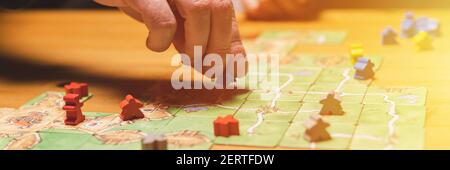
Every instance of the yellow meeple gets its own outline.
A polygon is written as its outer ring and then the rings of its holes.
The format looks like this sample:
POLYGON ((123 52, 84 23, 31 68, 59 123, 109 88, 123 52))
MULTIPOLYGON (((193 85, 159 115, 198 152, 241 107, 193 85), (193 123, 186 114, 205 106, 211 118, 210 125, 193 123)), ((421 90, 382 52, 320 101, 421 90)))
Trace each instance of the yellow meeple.
POLYGON ((357 61, 359 58, 364 56, 364 49, 362 44, 351 44, 350 46, 349 53, 351 60, 353 66, 357 61))
POLYGON ((416 49, 419 51, 432 49, 432 45, 433 39, 429 34, 428 32, 422 31, 413 37, 413 40, 415 44, 416 49))

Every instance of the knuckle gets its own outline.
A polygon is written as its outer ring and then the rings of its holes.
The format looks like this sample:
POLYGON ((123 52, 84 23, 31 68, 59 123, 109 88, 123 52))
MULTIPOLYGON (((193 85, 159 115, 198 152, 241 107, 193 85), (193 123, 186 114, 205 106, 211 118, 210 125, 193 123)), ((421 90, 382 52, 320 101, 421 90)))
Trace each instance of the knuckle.
POLYGON ((213 5, 212 7, 215 11, 222 12, 231 12, 233 8, 233 5, 231 0, 215 0, 213 5))
POLYGON ((210 11, 211 2, 208 0, 195 0, 188 8, 187 10, 188 14, 192 15, 196 15, 203 14, 210 11))

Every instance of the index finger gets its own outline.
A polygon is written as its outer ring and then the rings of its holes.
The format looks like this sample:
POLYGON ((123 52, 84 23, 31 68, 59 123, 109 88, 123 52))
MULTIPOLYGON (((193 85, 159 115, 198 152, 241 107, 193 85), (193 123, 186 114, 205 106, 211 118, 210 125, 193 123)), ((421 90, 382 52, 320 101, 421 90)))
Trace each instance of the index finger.
POLYGON ((177 26, 177 22, 173 13, 167 1, 163 0, 126 0, 126 3, 132 8, 140 13, 143 21, 147 27, 149 31, 147 42, 147 47, 151 50, 158 52, 163 51, 170 47, 174 37, 177 26))

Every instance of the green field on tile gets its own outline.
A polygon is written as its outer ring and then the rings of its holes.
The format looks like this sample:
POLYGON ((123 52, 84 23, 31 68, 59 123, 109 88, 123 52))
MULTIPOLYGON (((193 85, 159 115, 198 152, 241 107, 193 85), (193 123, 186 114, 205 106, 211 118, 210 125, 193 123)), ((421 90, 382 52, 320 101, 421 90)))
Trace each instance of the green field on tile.
POLYGON ((68 133, 48 132, 41 132, 39 133, 40 139, 42 141, 32 148, 35 150, 73 150, 78 149, 92 137, 90 134, 82 133, 68 133))
POLYGON ((273 91, 256 91, 249 95, 249 96, 247 100, 254 100, 271 101, 275 99, 277 99, 277 101, 301 101, 305 95, 305 93, 290 91, 283 91, 280 93, 276 93, 273 91))
POLYGON ((385 103, 387 99, 394 102, 398 105, 421 105, 421 106, 425 105, 426 96, 427 92, 426 88, 420 87, 389 88, 375 87, 369 87, 364 101, 365 104, 374 104, 385 103))
POLYGON ((321 68, 307 67, 298 67, 284 66, 279 67, 280 79, 284 80, 286 80, 282 82, 286 82, 290 77, 294 78, 292 80, 293 83, 311 83, 315 81, 319 76, 322 70, 321 68))
MULTIPOLYGON (((297 112, 288 112, 272 111, 274 112, 266 113, 264 115, 264 120, 267 121, 279 121, 288 123, 289 122, 293 119, 296 113, 297 112)), ((248 110, 242 109, 235 114, 235 118, 239 120, 250 121, 258 120, 257 119, 257 112, 252 110, 248 110)))
POLYGON ((137 120, 135 121, 131 124, 126 124, 115 127, 108 130, 107 131, 127 130, 136 130, 141 131, 147 133, 154 131, 163 127, 169 123, 173 118, 169 118, 171 119, 157 120, 137 120))
POLYGON ((178 116, 199 116, 214 117, 223 116, 231 114, 233 114, 238 110, 239 106, 229 106, 223 105, 225 106, 219 105, 215 105, 211 106, 198 106, 184 107, 175 115, 178 116))
MULTIPOLYGON (((340 93, 338 97, 341 101, 343 103, 360 103, 363 101, 367 88, 367 86, 363 84, 347 84, 340 89, 339 89, 341 93, 340 93)), ((312 85, 310 89, 308 91, 303 101, 306 102, 311 102, 315 103, 321 100, 326 97, 327 94, 338 89, 339 83, 318 83, 313 85, 312 85)))
POLYGON ((281 147, 293 148, 306 149, 318 149, 316 148, 325 149, 348 149, 355 126, 351 124, 336 123, 332 123, 327 129, 328 133, 332 136, 332 140, 321 142, 315 143, 314 148, 311 143, 305 140, 304 137, 305 128, 302 122, 295 122, 291 124, 291 125, 284 136, 280 144, 281 147))
MULTIPOLYGON (((342 104, 343 111, 345 112, 344 115, 332 115, 322 116, 325 122, 331 123, 332 124, 336 123, 340 124, 343 123, 356 125, 360 117, 361 111, 363 107, 363 105, 359 104, 343 103, 345 104, 342 104)), ((321 111, 322 105, 319 103, 304 103, 298 112, 293 120, 293 122, 304 122, 314 115, 319 115, 320 109, 321 111)))
MULTIPOLYGON (((369 124, 367 125, 374 124, 388 124, 392 117, 389 113, 392 106, 386 103, 384 104, 366 104, 361 114, 359 124, 369 124)), ((412 125, 422 127, 424 127, 425 121, 425 114, 426 110, 424 106, 416 106, 400 105, 395 107, 395 111, 396 115, 400 118, 395 122, 397 126, 398 125, 412 125)))
POLYGON ((414 150, 423 149, 424 143, 424 131, 423 127, 418 126, 400 125, 395 126, 395 136, 391 140, 388 134, 389 130, 387 126, 383 125, 359 125, 356 130, 351 144, 350 149, 361 150, 376 150, 389 149, 410 150, 414 150))
POLYGON ((269 121, 265 121, 257 127, 255 128, 252 134, 247 133, 248 128, 253 127, 256 121, 240 121, 240 136, 222 137, 217 137, 214 143, 216 144, 231 145, 248 146, 271 147, 276 147, 283 136, 289 125, 289 123, 283 122, 269 121))
POLYGON ((6 147, 9 143, 9 142, 13 140, 15 138, 9 137, 0 137, 0 149, 2 149, 6 147))
MULTIPOLYGON (((249 100, 245 102, 240 109, 240 110, 253 111, 257 111, 257 110, 266 108, 272 105, 272 101, 253 100, 249 100)), ((286 101, 276 101, 274 107, 275 110, 281 112, 295 112, 300 108, 301 104, 300 102, 286 101)))
POLYGON ((54 128, 48 128, 50 129, 45 129, 38 132, 47 133, 63 133, 78 134, 85 134, 87 133, 79 130, 74 129, 70 129, 54 128))

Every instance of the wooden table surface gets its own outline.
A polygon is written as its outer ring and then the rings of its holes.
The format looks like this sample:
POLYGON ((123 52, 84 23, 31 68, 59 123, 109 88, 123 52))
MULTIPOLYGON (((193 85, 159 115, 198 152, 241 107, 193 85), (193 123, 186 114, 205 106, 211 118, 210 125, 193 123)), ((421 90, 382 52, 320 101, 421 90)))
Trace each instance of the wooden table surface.
MULTIPOLYGON (((44 91, 62 90, 57 84, 70 80, 87 81, 96 96, 84 106, 86 111, 119 112, 118 104, 125 93, 143 93, 148 85, 157 82, 167 83, 174 68, 170 66, 170 59, 176 52, 173 48, 163 53, 155 53, 147 50, 144 43, 147 33, 145 27, 117 11, 18 11, 0 13, 0 90, 0 107, 17 107, 44 91)), ((450 149, 450 61, 449 36, 450 28, 443 24, 443 38, 436 39, 434 51, 416 52, 411 41, 401 40, 400 46, 386 47, 380 45, 380 33, 385 26, 390 25, 398 29, 405 10, 401 9, 343 9, 324 11, 318 20, 307 22, 253 22, 240 19, 241 33, 243 37, 254 37, 263 30, 274 29, 280 30, 307 29, 346 30, 350 34, 345 44, 334 46, 303 46, 295 49, 304 52, 313 52, 346 53, 350 43, 363 43, 367 54, 376 54, 384 57, 383 65, 377 73, 375 85, 384 86, 423 86, 428 88, 425 139, 426 149, 450 149)), ((434 9, 421 10, 413 10, 416 14, 439 18, 442 22, 450 20, 450 13, 444 9, 434 9)), ((216 146, 212 149, 249 149, 229 146, 216 146)), ((249 148, 253 149, 266 149, 264 148, 249 148)))

